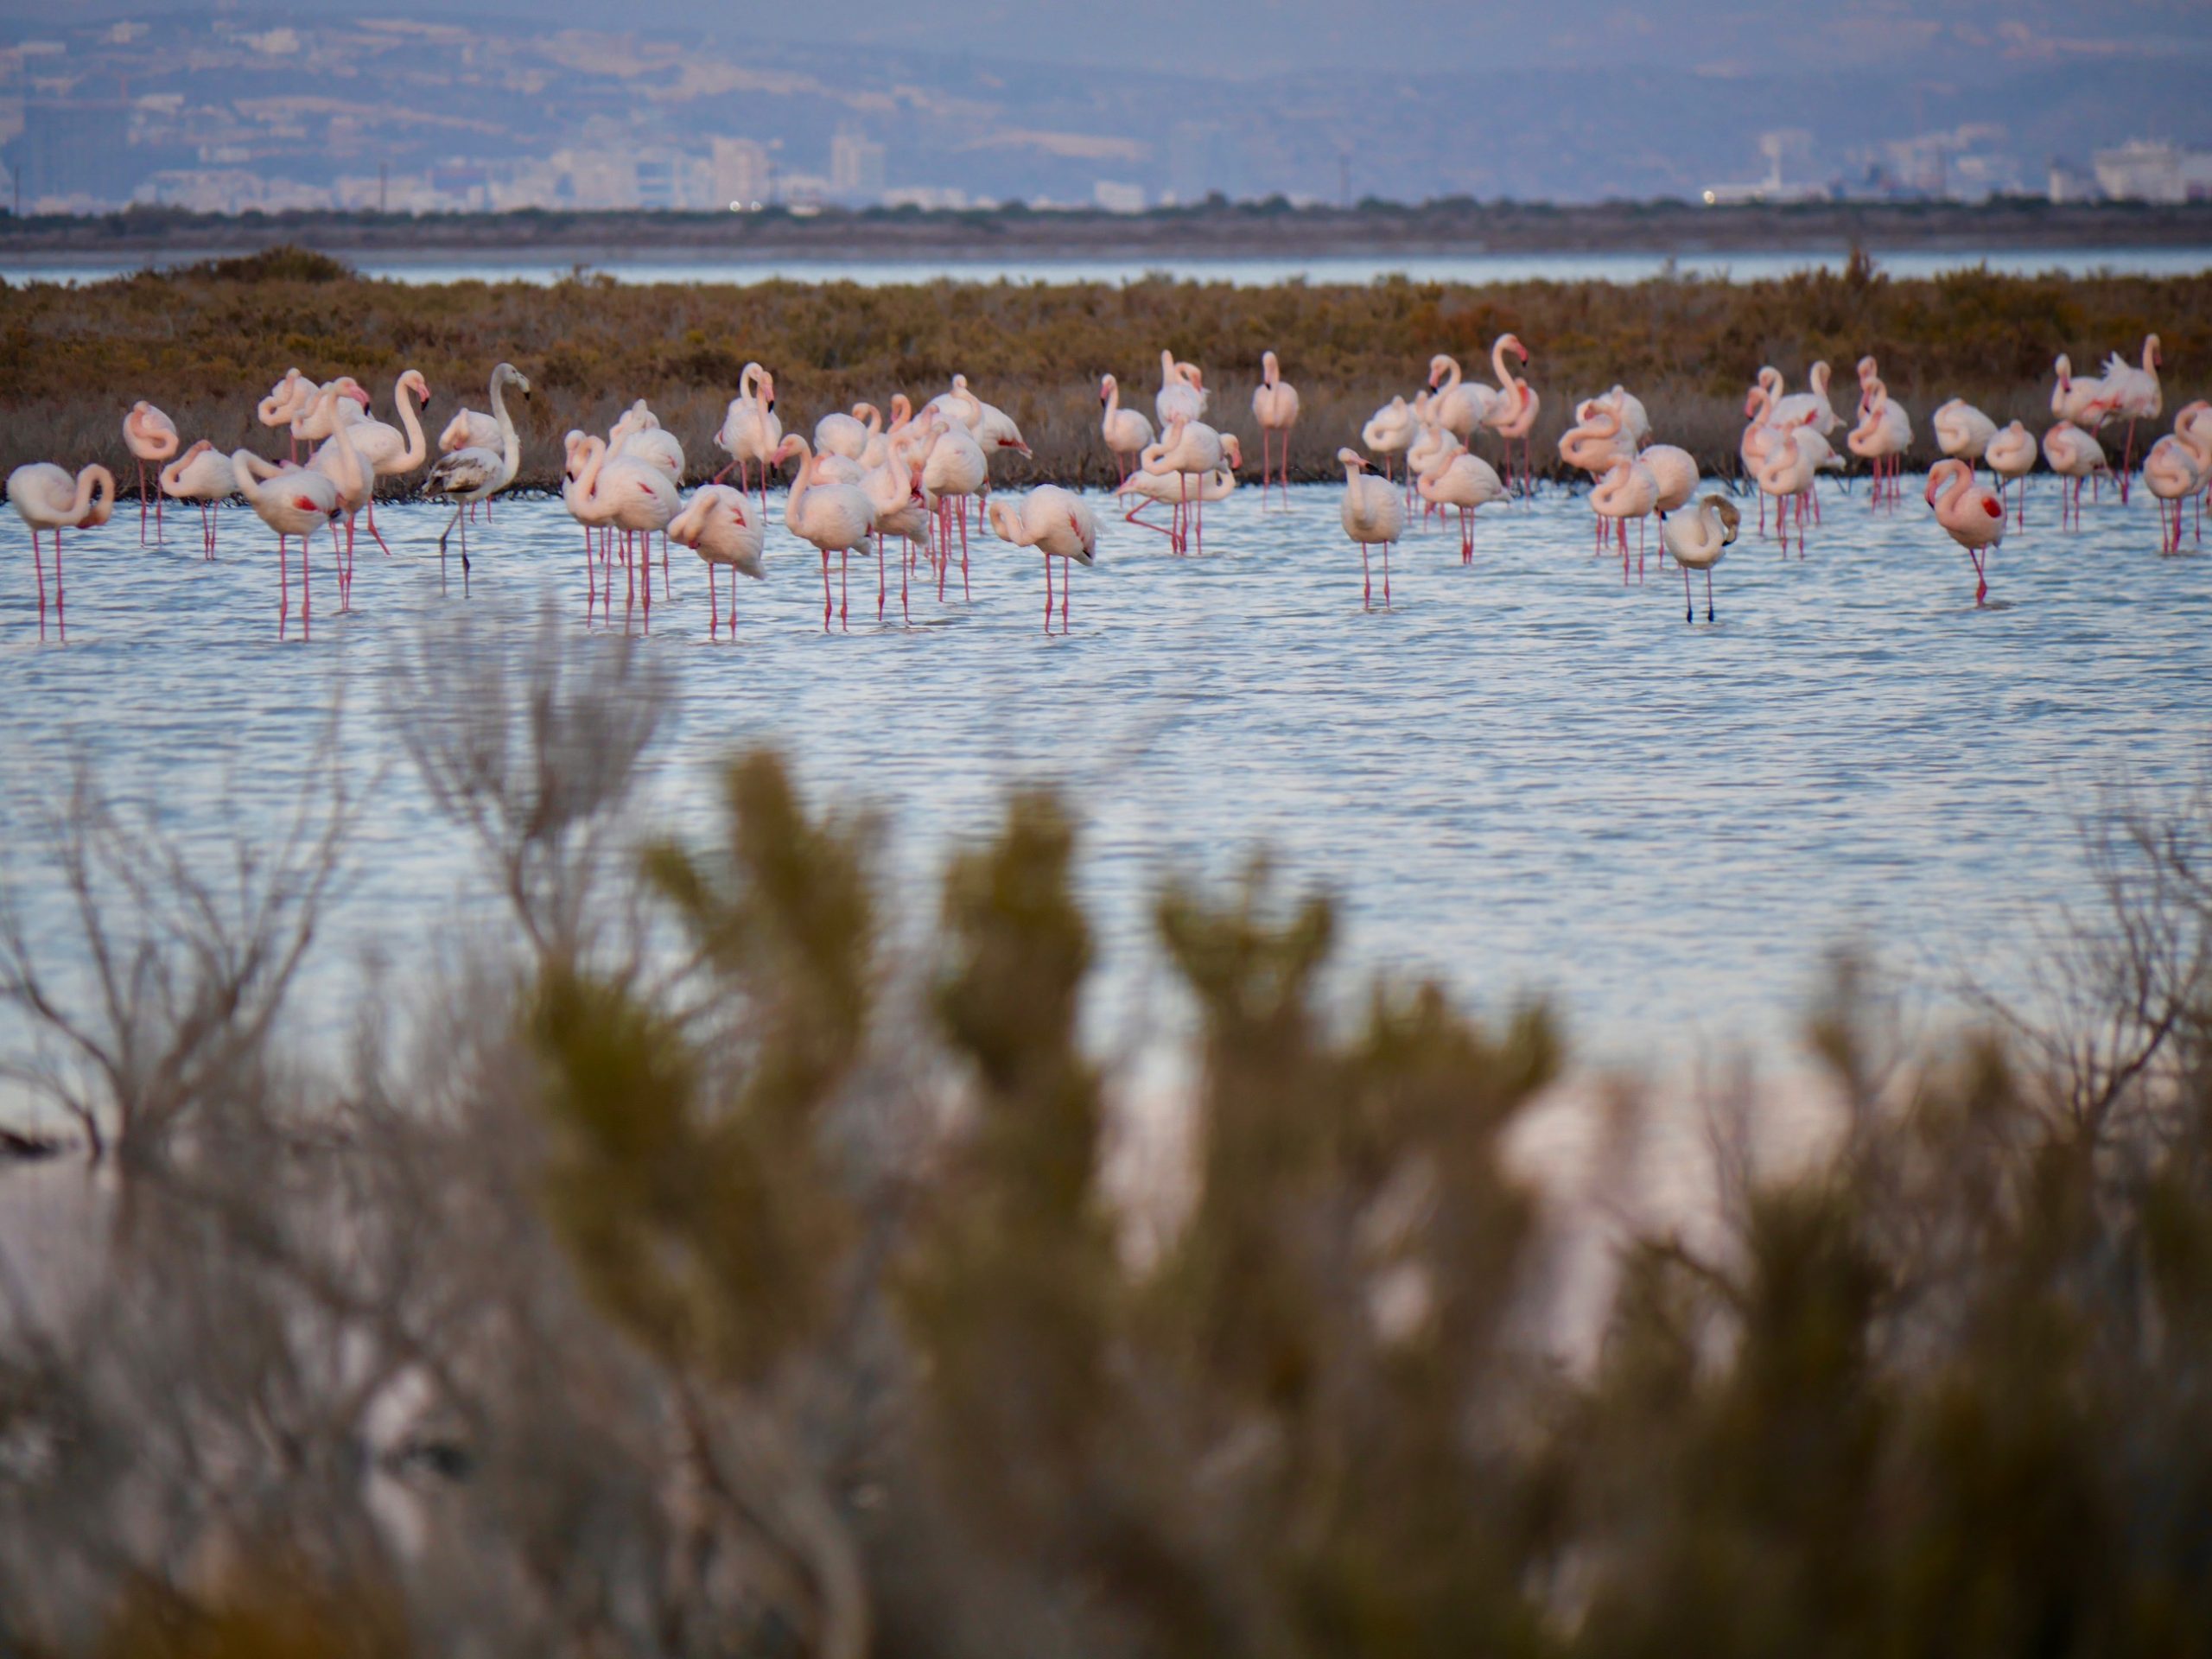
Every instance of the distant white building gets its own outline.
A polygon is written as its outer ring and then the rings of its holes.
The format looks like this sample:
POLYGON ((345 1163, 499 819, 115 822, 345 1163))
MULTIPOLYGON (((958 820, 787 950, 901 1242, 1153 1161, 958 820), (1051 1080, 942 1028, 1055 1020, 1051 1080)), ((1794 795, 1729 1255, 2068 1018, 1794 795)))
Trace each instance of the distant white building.
POLYGON ((2212 197, 2212 151, 2194 150, 2169 142, 2138 139, 2094 154, 2093 163, 2097 185, 2111 199, 2173 203, 2212 197))
POLYGON ((911 207, 927 211, 964 209, 973 205, 964 190, 951 187, 910 186, 887 189, 881 195, 882 206, 893 208, 911 207))
POLYGON ((841 131, 834 136, 830 143, 829 186, 831 193, 845 199, 873 200, 880 195, 885 187, 886 147, 859 135, 841 131))
POLYGON ((1146 193, 1141 185, 1099 179, 1093 184, 1093 200, 1096 206, 1107 212, 1119 213, 1136 213, 1143 212, 1147 205, 1146 193))
POLYGON ((2094 174, 2065 159, 2054 157, 2049 166, 2047 192, 2049 200, 2056 205, 2100 200, 2102 194, 2094 174))
POLYGON ((713 197, 717 206, 728 209, 750 210, 766 205, 772 199, 773 175, 772 156, 766 146, 753 139, 718 137, 713 140, 710 163, 713 197))
POLYGON ((1751 182, 1719 183, 1707 187, 1700 194, 1705 206, 1719 206, 1799 201, 1817 199, 1827 194, 1821 187, 1807 184, 1787 184, 1783 178, 1783 156, 1788 150, 1808 141, 1808 135, 1795 130, 1777 130, 1761 135, 1760 148, 1769 164, 1766 178, 1751 182))

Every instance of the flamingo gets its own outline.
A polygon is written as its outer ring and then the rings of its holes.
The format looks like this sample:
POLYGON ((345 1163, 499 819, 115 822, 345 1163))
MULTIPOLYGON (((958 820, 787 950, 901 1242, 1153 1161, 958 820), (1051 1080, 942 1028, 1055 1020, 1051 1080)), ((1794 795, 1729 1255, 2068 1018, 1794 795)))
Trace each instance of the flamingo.
POLYGON ((1173 545, 1177 533, 1172 526, 1160 526, 1141 516, 1147 506, 1156 503, 1179 509, 1186 499, 1211 505, 1230 498, 1238 486, 1233 472, 1227 467, 1204 474, 1193 489, 1184 474, 1152 474, 1141 467, 1122 481, 1116 493, 1120 498, 1137 497, 1136 503, 1123 516, 1125 521, 1166 536, 1173 545))
POLYGON ((1607 400, 1593 399, 1577 406, 1577 423, 1562 435, 1558 446, 1562 461, 1595 477, 1602 477, 1618 458, 1636 459, 1637 450, 1625 428, 1624 410, 1607 400))
MULTIPOLYGON (((652 535, 666 529, 681 506, 676 486, 664 469, 645 456, 621 452, 595 442, 576 484, 588 513, 620 533, 626 569, 634 571, 636 560, 644 563, 645 605, 650 608, 652 535)), ((664 594, 670 593, 666 554, 664 547, 664 594)))
POLYGON ((1418 475, 1415 487, 1423 500, 1437 506, 1456 506, 1459 512, 1462 563, 1471 564, 1473 547, 1473 514, 1480 505, 1506 499, 1506 491, 1497 474, 1487 462, 1462 449, 1434 467, 1418 475))
MULTIPOLYGON (((416 370, 404 371, 394 385, 393 401, 401 422, 400 428, 362 416, 349 421, 346 436, 375 477, 402 477, 421 467, 428 456, 428 444, 417 412, 417 404, 429 401, 430 391, 425 378, 416 370)), ((318 416, 319 422, 333 425, 334 433, 316 452, 308 464, 327 472, 331 448, 336 442, 334 418, 348 413, 341 404, 334 402, 327 415, 318 416)), ((390 551, 374 522, 372 486, 365 502, 369 532, 388 556, 390 551)))
MULTIPOLYGON (((611 552, 607 549, 607 534, 613 518, 613 498, 595 496, 590 486, 595 461, 603 458, 607 447, 605 439, 573 429, 564 437, 564 467, 561 493, 563 505, 582 528, 587 561, 588 618, 599 600, 599 569, 601 563, 611 564, 611 552), (594 555, 594 531, 600 531, 599 552, 594 555)), ((611 567, 607 572, 607 603, 611 620, 611 567)), ((634 588, 634 569, 626 563, 626 567, 634 588)))
POLYGON ((1403 534, 1403 509, 1397 492, 1388 480, 1369 475, 1369 464, 1355 449, 1340 448, 1336 459, 1345 468, 1346 487, 1340 508, 1341 521, 1349 537, 1359 545, 1362 553, 1363 608, 1371 609, 1371 580, 1369 574, 1370 548, 1375 544, 1382 545, 1386 609, 1389 607, 1389 548, 1403 534))
POLYGON ((638 400, 614 424, 608 439, 610 458, 620 457, 642 461, 657 467, 677 486, 682 486, 686 458, 680 441, 663 426, 642 398, 638 400))
POLYGON ((1508 353, 1517 354, 1524 368, 1529 360, 1529 353, 1515 334, 1508 333, 1493 343, 1491 365, 1499 379, 1501 395, 1484 423, 1504 442, 1508 477, 1511 476, 1511 443, 1516 437, 1522 442, 1522 486, 1533 488, 1533 471, 1527 446, 1539 407, 1539 398, 1525 379, 1513 374, 1506 361, 1508 353))
POLYGON ((868 497, 853 485, 820 482, 815 477, 817 459, 806 437, 792 433, 781 441, 772 460, 779 466, 796 459, 800 464, 786 501, 785 521, 794 534, 815 545, 820 552, 824 594, 824 631, 829 632, 832 610, 827 563, 832 550, 841 555, 841 569, 848 569, 850 551, 865 549, 873 532, 874 513, 868 497))
POLYGON ((1939 447, 1944 455, 1966 461, 1971 468, 1983 460, 1989 443, 1999 430, 1993 420, 1978 408, 1955 397, 1939 406, 1929 418, 1939 447))
POLYGON ((1427 386, 1435 397, 1434 417, 1438 424, 1465 443, 1470 442, 1476 429, 1486 424, 1503 394, 1480 383, 1465 383, 1460 364, 1448 353, 1437 353, 1430 361, 1427 386))
POLYGON ((748 512, 748 501, 744 491, 721 485, 708 485, 697 490, 666 528, 670 538, 693 550, 707 565, 709 578, 710 638, 717 636, 720 613, 715 572, 718 566, 732 570, 729 626, 733 641, 736 633, 736 575, 741 574, 758 581, 766 577, 762 557, 766 529, 758 516, 748 512))
MULTIPOLYGON (((1809 391, 1776 397, 1772 404, 1772 421, 1778 425, 1806 425, 1824 437, 1844 424, 1834 410, 1829 394, 1833 374, 1828 362, 1815 361, 1808 372, 1809 391)), ((1774 374, 1774 384, 1777 390, 1782 383, 1778 372, 1774 374)))
MULTIPOLYGON (((257 417, 263 426, 272 429, 289 427, 310 402, 317 387, 294 365, 272 386, 269 394, 257 404, 257 417)), ((291 436, 291 459, 296 463, 298 457, 298 437, 296 432, 291 436)))
POLYGON ((2127 364, 2116 352, 2108 358, 2102 379, 2105 389, 2103 402, 2111 415, 2126 417, 2128 423, 2122 466, 2118 478, 2123 506, 2128 502, 2135 431, 2139 421, 2157 418, 2163 408, 2163 395, 2158 372, 2163 362, 2158 335, 2146 335, 2142 349, 2140 368, 2127 364))
POLYGON ((1977 607, 1985 601, 1986 591, 1985 554, 2002 543, 2006 512, 1994 493, 1974 484, 1971 467, 1961 459, 1939 461, 1930 472, 1924 496, 1943 529, 1968 555, 1977 570, 1977 607))
POLYGON ((104 525, 112 516, 116 486, 112 474, 104 467, 90 464, 73 477, 60 467, 49 463, 28 463, 11 471, 5 487, 9 500, 31 532, 37 582, 41 638, 45 629, 46 594, 39 536, 41 531, 52 531, 56 564, 55 607, 66 639, 61 531, 104 525))
POLYGON ((1252 410, 1262 437, 1262 505, 1270 475, 1270 455, 1278 449, 1280 453, 1273 463, 1287 502, 1287 448, 1290 433, 1300 417, 1300 397, 1294 385, 1281 378, 1277 353, 1268 349, 1262 353, 1262 379, 1252 394, 1252 410))
MULTIPOLYGON (((503 361, 496 365, 489 379, 489 395, 500 433, 500 448, 496 452, 487 448, 468 448, 444 455, 431 469, 425 484, 428 491, 453 499, 456 504, 454 516, 438 538, 442 568, 448 537, 461 521, 466 506, 487 500, 512 485, 519 469, 519 441, 505 398, 505 387, 512 384, 527 398, 531 391, 529 380, 510 363, 503 361)), ((470 567, 463 525, 461 554, 466 581, 470 567)))
POLYGON ((2110 471, 2109 462, 2100 442, 2090 432, 2063 420, 2046 432, 2042 444, 2045 461, 2063 481, 2062 485, 2062 527, 2066 521, 2069 504, 2075 524, 2080 524, 2080 494, 2083 480, 2110 471))
POLYGON ((162 541, 162 499, 158 491, 149 491, 147 471, 149 462, 157 468, 176 455, 181 441, 172 419, 148 401, 136 402, 124 419, 123 429, 125 443, 137 462, 138 496, 141 512, 140 542, 144 544, 146 513, 150 493, 155 517, 156 544, 162 541))
POLYGON ((835 410, 820 417, 815 427, 814 445, 817 454, 834 454, 865 462, 871 442, 881 434, 884 421, 880 410, 870 403, 855 404, 849 414, 835 410))
POLYGON ((1660 486, 1655 475, 1638 461, 1624 457, 1618 458, 1592 492, 1591 505, 1599 518, 1599 544, 1601 549, 1605 539, 1604 519, 1615 522, 1625 581, 1627 554, 1625 524, 1630 517, 1639 520, 1638 567, 1640 575, 1643 558, 1643 520, 1656 510, 1660 486))
POLYGON ((739 396, 728 405, 723 422, 713 442, 732 458, 711 480, 721 484, 733 467, 740 472, 741 488, 749 487, 748 467, 756 463, 760 467, 760 500, 765 515, 767 473, 782 435, 782 424, 777 415, 773 377, 756 362, 747 363, 741 373, 739 396))
POLYGON ((980 494, 988 484, 988 458, 972 432, 959 421, 947 421, 940 410, 925 416, 934 437, 927 448, 922 473, 925 494, 935 510, 938 526, 938 596, 942 601, 950 562, 952 518, 958 518, 961 536, 963 600, 969 598, 966 499, 980 494))
POLYGON ((213 507, 238 493, 234 472, 227 457, 214 450, 209 440, 199 440, 159 473, 159 487, 166 496, 199 503, 203 522, 203 557, 214 559, 217 538, 213 507))
POLYGON ((1103 410, 1101 429, 1106 445, 1120 467, 1123 484, 1136 471, 1142 451, 1154 441, 1154 424, 1139 410, 1122 406, 1117 378, 1109 372, 1101 378, 1100 397, 1103 410))
POLYGON ((338 410, 346 400, 335 384, 325 387, 320 395, 315 418, 330 429, 330 436, 316 451, 308 469, 330 478, 339 491, 340 508, 346 517, 347 533, 343 557, 339 555, 334 531, 332 537, 334 557, 337 563, 342 610, 349 608, 356 515, 372 499, 375 474, 353 441, 353 423, 346 422, 338 410))
POLYGON ((2059 421, 2079 425, 2085 422, 2094 429, 2110 411, 2104 381, 2094 377, 2076 377, 2073 373, 2069 357, 2063 353, 2056 358, 2054 366, 2056 380, 2050 404, 2051 414, 2059 421))
POLYGON ((1367 448, 1382 459, 1384 478, 1392 477, 1390 458, 1408 450, 1416 435, 1416 422, 1412 410, 1403 396, 1394 396, 1389 404, 1381 406, 1362 428, 1362 442, 1367 448))
POLYGON ((1203 553, 1203 502, 1191 499, 1190 480, 1224 466, 1226 453, 1224 435, 1205 423, 1179 417, 1170 423, 1161 438, 1146 449, 1140 462, 1143 470, 1158 474, 1179 474, 1183 480, 1183 498, 1176 517, 1179 550, 1190 550, 1203 553))
POLYGON ((1661 529, 1662 544, 1684 574, 1687 622, 1694 623, 1694 611, 1688 576, 1693 569, 1705 572, 1707 592, 1707 621, 1715 621, 1711 572, 1736 540, 1740 529, 1740 514, 1732 502, 1715 493, 1703 497, 1693 512, 1665 519, 1661 529))
POLYGON ((988 522, 1001 539, 1011 544, 1038 549, 1043 557, 1046 578, 1046 627, 1050 632, 1052 610, 1051 563, 1055 556, 1062 559, 1061 631, 1067 632, 1071 561, 1094 565, 1098 528, 1090 506, 1077 496, 1058 486, 1046 485, 1033 487, 1019 505, 994 501, 988 509, 988 522))
POLYGON ((931 517, 922 483, 923 463, 905 445, 864 474, 860 486, 870 502, 879 560, 879 622, 882 620, 886 601, 883 561, 885 537, 898 536, 907 544, 902 553, 902 616, 911 624, 909 585, 915 550, 924 546, 930 532, 931 517))
POLYGON ((289 575, 285 559, 287 537, 298 536, 302 544, 303 617, 311 601, 311 578, 308 569, 308 534, 315 525, 327 524, 341 508, 338 484, 325 473, 270 462, 244 448, 231 455, 234 478, 251 508, 278 535, 280 558, 280 617, 289 613, 289 575))
POLYGON ((2181 420, 2174 420, 2174 429, 2150 447, 2150 454, 2144 455, 2144 484, 2159 504, 2159 553, 2178 553, 2181 549, 2181 504, 2204 487, 2209 472, 2181 429, 2181 420), (2172 524, 2169 527, 2164 510, 2172 505, 2172 524))
POLYGON ((2036 440, 2023 423, 2016 419, 1993 435, 1986 446, 1982 460, 1999 480, 1999 492, 2001 500, 2013 484, 2018 483, 2019 498, 2015 508, 2017 525, 2024 529, 2025 480, 2036 463, 2037 450, 2036 440))
POLYGON ((1894 500, 1904 454, 1911 444, 1910 420, 1906 410, 1890 397, 1885 386, 1876 378, 1862 403, 1862 415, 1859 425, 1848 435, 1847 442, 1851 453, 1872 462, 1875 481, 1872 499, 1878 505, 1884 498, 1884 480, 1888 480, 1891 497, 1894 500))
POLYGON ((1177 416, 1195 423, 1204 416, 1208 398, 1200 372, 1195 365, 1177 360, 1171 350, 1161 350, 1161 388, 1155 397, 1155 411, 1160 429, 1164 431, 1177 416))
MULTIPOLYGON (((1785 556, 1788 545, 1790 507, 1795 506, 1801 559, 1805 556, 1805 526, 1806 500, 1814 490, 1816 476, 1816 451, 1802 441, 1799 430, 1783 431, 1758 474, 1757 481, 1763 493, 1776 498, 1777 527, 1785 556)), ((1805 432, 1802 436, 1814 439, 1817 435, 1805 432)))
POLYGON ((1655 510, 1662 520, 1688 503, 1699 484, 1700 471, 1695 459, 1689 452, 1674 445, 1653 444, 1643 449, 1636 458, 1654 477, 1659 487, 1655 510))
POLYGON ((464 407, 458 410, 440 435, 435 447, 442 456, 470 448, 497 448, 502 442, 497 421, 492 416, 464 407))

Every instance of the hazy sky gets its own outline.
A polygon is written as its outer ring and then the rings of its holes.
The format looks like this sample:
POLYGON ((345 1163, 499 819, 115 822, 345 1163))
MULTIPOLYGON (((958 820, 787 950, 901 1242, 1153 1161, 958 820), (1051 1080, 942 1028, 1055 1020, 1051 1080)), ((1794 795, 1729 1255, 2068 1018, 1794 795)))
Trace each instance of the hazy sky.
MULTIPOLYGON (((639 27, 658 34, 696 29, 733 46, 749 36, 822 45, 844 41, 874 57, 906 51, 1029 60, 1069 67, 1138 67, 1232 76, 1346 69, 1446 69, 1509 78, 1517 67, 1777 70, 1894 64, 1901 73, 1969 76, 1988 58, 2012 65, 2212 55, 2212 4, 2204 0, 2128 0, 2094 7, 2056 0, 1861 0, 1696 3, 1692 0, 1553 0, 1542 5, 1494 0, 1402 0, 1380 6, 1341 0, 842 0, 835 8, 772 6, 725 0, 657 0, 634 13, 639 27)), ((599 0, 364 0, 351 13, 471 20, 514 17, 518 27, 620 28, 620 10, 599 0)), ((0 0, 0 16, 16 35, 60 22, 208 10, 283 19, 283 7, 204 0, 0 0)), ((1479 127, 1480 86, 1471 91, 1470 125, 1479 127)))

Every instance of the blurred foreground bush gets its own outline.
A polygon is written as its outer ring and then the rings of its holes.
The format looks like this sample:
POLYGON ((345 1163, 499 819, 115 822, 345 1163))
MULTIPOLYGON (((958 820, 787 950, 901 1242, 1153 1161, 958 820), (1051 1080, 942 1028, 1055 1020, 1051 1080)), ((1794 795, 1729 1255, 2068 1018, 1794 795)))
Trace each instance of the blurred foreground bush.
MULTIPOLYGON (((1335 915, 1257 867, 1225 892, 1170 885, 1158 900, 1158 938, 1195 1012, 1188 1204, 1141 1228, 1107 1190, 1110 1091, 1077 1033, 1092 941, 1072 886, 1078 829, 1051 795, 1017 794, 995 838, 953 859, 932 938, 915 947, 887 912, 871 820, 808 804, 772 755, 730 765, 720 834, 696 843, 645 833, 627 787, 658 726, 643 661, 550 630, 526 684, 492 683, 464 642, 425 650, 403 695, 411 752, 510 904, 515 925, 392 1007, 367 994, 350 1045, 290 1007, 290 969, 345 842, 340 791, 221 887, 86 785, 48 849, 82 938, 30 927, 20 869, 0 936, 11 1077, 60 1106, 84 1154, 0 1174, 0 1654, 395 1655, 2177 1655, 2212 1652, 2212 1109, 2202 826, 2125 826, 2100 849, 2113 914, 2054 950, 2055 1012, 1928 1052, 1899 1047, 1873 990, 1847 971, 1810 1025, 1842 1104, 1827 1149, 1786 1174, 1763 1173, 1754 1135, 1722 1134, 1711 1225, 1627 1237, 1602 1348, 1571 1364, 1546 1332, 1561 1293, 1560 1231, 1507 1165, 1503 1142, 1563 1062, 1541 1011, 1478 1021, 1438 985, 1380 981, 1349 1005, 1323 993, 1335 915)), ((1622 1184, 1634 1181, 1632 1118, 1614 1125, 1622 1184)))

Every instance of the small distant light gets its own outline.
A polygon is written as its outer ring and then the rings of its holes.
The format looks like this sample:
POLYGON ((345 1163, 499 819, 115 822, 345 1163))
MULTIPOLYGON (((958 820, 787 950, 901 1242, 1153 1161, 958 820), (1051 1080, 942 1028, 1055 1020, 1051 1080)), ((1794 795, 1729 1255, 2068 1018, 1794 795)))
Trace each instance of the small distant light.
POLYGON ((1713 205, 1717 201, 1716 193, 1709 189, 1703 192, 1703 200, 1707 205, 1713 205))

